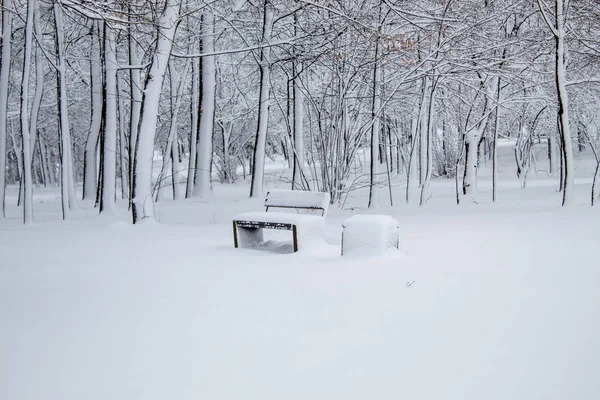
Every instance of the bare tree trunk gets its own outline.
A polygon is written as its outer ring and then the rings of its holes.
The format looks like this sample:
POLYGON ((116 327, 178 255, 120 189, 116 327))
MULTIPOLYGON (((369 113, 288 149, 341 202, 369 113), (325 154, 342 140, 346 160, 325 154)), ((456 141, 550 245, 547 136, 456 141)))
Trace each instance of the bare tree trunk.
POLYGON ((561 134, 562 148, 564 160, 564 182, 562 206, 572 203, 572 192, 574 183, 573 168, 573 161, 574 161, 569 121, 569 97, 566 86, 565 49, 565 39, 566 31, 564 26, 566 18, 565 10, 563 8, 563 0, 556 0, 556 29, 558 34, 555 36, 556 40, 556 59, 555 63, 556 69, 556 83, 558 99, 558 112, 561 129, 561 134))
POLYGON ((542 0, 538 0, 538 5, 543 18, 554 36, 556 44, 555 53, 555 82, 557 94, 558 110, 558 122, 560 130, 562 157, 564 176, 562 183, 563 193, 562 206, 572 203, 572 194, 574 182, 574 175, 573 164, 574 160, 569 119, 569 96, 566 86, 567 76, 566 78, 565 52, 566 22, 568 9, 565 9, 564 0, 555 0, 554 22, 551 22, 544 6, 542 0))
MULTIPOLYGON (((169 161, 171 165, 171 173, 170 182, 172 187, 175 188, 177 179, 175 165, 173 146, 177 146, 177 124, 178 116, 188 71, 189 63, 186 63, 184 70, 178 80, 172 59, 169 63, 169 72, 171 79, 171 121, 169 134, 163 156, 160 178, 161 182, 157 185, 157 201, 162 199, 162 194, 167 181, 169 161)), ((177 197, 175 189, 173 189, 173 200, 177 197)))
MULTIPOLYGON (((216 63, 215 56, 206 56, 202 58, 202 93, 200 123, 198 134, 199 135, 196 168, 196 184, 194 188, 195 195, 201 197, 208 197, 212 195, 212 185, 211 181, 213 152, 213 139, 215 104, 216 78, 216 63)), ((207 10, 203 15, 202 36, 203 52, 210 53, 214 52, 214 16, 212 10, 207 10)))
MULTIPOLYGON (((270 100, 270 75, 271 71, 270 58, 270 47, 260 48, 259 67, 260 90, 259 95, 259 113, 252 165, 252 173, 250 197, 255 198, 263 198, 263 192, 264 169, 269 112, 270 100)), ((263 20, 262 43, 266 43, 270 40, 273 22, 273 10, 269 0, 264 0, 263 13, 263 20)))
POLYGON ((103 100, 100 41, 102 36, 100 23, 95 20, 92 24, 91 37, 92 44, 91 49, 90 67, 91 85, 91 117, 89 131, 84 152, 83 200, 88 199, 96 195, 98 179, 97 162, 98 147, 103 109, 103 100))
MULTIPOLYGON (((292 71, 293 77, 292 82, 293 112, 293 142, 291 147, 293 155, 292 189, 301 189, 303 186, 303 180, 304 174, 303 170, 305 157, 304 142, 304 108, 303 95, 300 89, 300 74, 302 70, 302 65, 296 58, 292 64, 292 71)), ((298 15, 294 13, 294 36, 297 36, 298 19, 298 15)), ((288 90, 289 93, 289 85, 288 90)))
POLYGON ((124 101, 123 100, 125 95, 123 89, 123 79, 120 74, 117 78, 117 85, 119 120, 119 154, 121 197, 123 199, 128 198, 129 194, 128 173, 129 168, 128 165, 128 160, 126 146, 127 141, 125 115, 126 114, 124 101))
POLYGON ((56 49, 58 57, 57 70, 57 87, 58 92, 57 99, 59 111, 60 139, 61 179, 61 197, 62 213, 63 219, 69 219, 70 209, 77 206, 77 200, 75 194, 73 178, 71 140, 68 113, 67 82, 64 37, 63 33, 65 28, 63 18, 61 6, 59 3, 54 3, 54 11, 56 35, 56 49))
POLYGON ((591 206, 594 206, 596 200, 599 196, 597 193, 597 186, 598 188, 597 182, 600 176, 600 158, 599 156, 597 163, 594 174, 592 186, 591 191, 591 206))
POLYGON ((41 156, 43 162, 44 184, 49 185, 55 186, 55 179, 54 172, 51 167, 51 158, 48 154, 48 147, 45 142, 42 136, 39 136, 38 140, 38 144, 40 153, 40 158, 41 156))
POLYGON ((117 76, 118 66, 116 52, 116 40, 114 30, 105 21, 104 26, 104 116, 102 142, 103 140, 102 153, 102 174, 101 195, 99 211, 101 213, 105 212, 116 213, 116 174, 117 152, 117 131, 118 127, 117 114, 117 76))
POLYGON ((420 125, 426 97, 426 82, 423 81, 422 89, 419 104, 416 103, 411 120, 411 144, 408 163, 407 164, 407 172, 405 200, 407 204, 410 202, 410 192, 411 180, 415 179, 420 176, 419 167, 420 169, 420 156, 416 157, 417 153, 419 153, 420 145, 419 146, 421 132, 420 125))
POLYGON ((5 197, 6 175, 6 161, 7 117, 8 95, 11 59, 12 23, 12 0, 3 0, 2 15, 2 48, 0 64, 0 219, 5 218, 5 197))
POLYGON ((135 224, 145 219, 154 220, 154 205, 152 199, 152 166, 155 137, 160 96, 166 70, 170 56, 180 11, 180 2, 173 0, 168 0, 158 22, 157 41, 143 95, 140 122, 136 146, 136 151, 134 162, 132 209, 132 219, 135 224))
POLYGON ((292 189, 301 189, 303 186, 303 178, 304 174, 303 169, 305 156, 304 145, 304 132, 303 128, 304 116, 304 105, 299 82, 299 69, 297 64, 295 62, 293 70, 294 75, 293 84, 293 144, 292 148, 293 152, 293 182, 292 189))
POLYGON ((23 220, 24 224, 28 224, 33 223, 33 217, 32 192, 33 188, 32 181, 32 164, 31 135, 29 121, 28 99, 29 95, 29 80, 33 42, 34 18, 34 13, 37 2, 36 0, 29 0, 27 3, 27 14, 25 28, 25 39, 23 69, 21 88, 20 110, 21 130, 21 157, 23 164, 22 184, 23 194, 23 220))
POLYGON ((373 86, 372 111, 371 115, 374 120, 371 127, 371 142, 370 179, 368 208, 378 208, 380 179, 379 178, 380 170, 379 172, 380 146, 379 140, 380 132, 380 118, 377 114, 381 107, 380 89, 381 81, 381 68, 378 63, 379 41, 376 42, 374 70, 373 75, 373 86))
POLYGON ((435 100, 436 83, 434 80, 429 86, 430 92, 426 125, 426 139, 425 143, 426 147, 426 151, 424 159, 425 167, 425 173, 420 195, 420 207, 425 204, 427 192, 431 179, 433 167, 433 115, 435 110, 434 106, 435 100))
MULTIPOLYGON (((142 89, 142 82, 139 69, 130 69, 131 103, 130 113, 129 146, 129 204, 131 208, 133 195, 132 196, 133 188, 134 162, 140 117, 143 94, 142 89)), ((141 61, 137 51, 137 44, 132 35, 132 28, 128 25, 129 39, 129 61, 131 65, 139 65, 141 61)))
MULTIPOLYGON (((30 125, 31 139, 30 141, 31 157, 33 161, 35 150, 38 134, 38 125, 39 113, 44 90, 44 64, 43 62, 44 58, 40 44, 37 42, 35 53, 36 79, 36 84, 33 102, 31 112, 30 125)), ((40 15, 39 8, 34 13, 34 29, 36 37, 41 37, 43 32, 40 26, 40 15)))
POLYGON ((171 163, 172 177, 172 181, 173 201, 181 199, 180 190, 180 178, 179 164, 180 152, 179 141, 177 132, 175 132, 174 139, 171 148, 171 163))
POLYGON ((487 125, 488 117, 489 103, 488 99, 493 95, 492 87, 495 92, 497 76, 486 82, 482 82, 481 90, 485 92, 482 116, 478 122, 474 126, 466 128, 465 139, 465 169, 463 177, 463 194, 473 196, 477 189, 478 149, 483 137, 484 132, 487 125))
POLYGON ((494 203, 497 199, 497 165, 498 161, 497 150, 498 135, 499 129, 499 119, 500 107, 499 107, 501 92, 501 80, 502 79, 498 78, 496 93, 496 98, 495 117, 493 139, 492 146, 492 200, 494 203))
POLYGON ((196 172, 195 166, 196 166, 198 140, 199 116, 199 106, 200 64, 199 66, 200 60, 192 60, 192 81, 191 104, 191 133, 189 147, 190 150, 188 168, 188 173, 186 191, 186 198, 190 198, 193 194, 196 172))

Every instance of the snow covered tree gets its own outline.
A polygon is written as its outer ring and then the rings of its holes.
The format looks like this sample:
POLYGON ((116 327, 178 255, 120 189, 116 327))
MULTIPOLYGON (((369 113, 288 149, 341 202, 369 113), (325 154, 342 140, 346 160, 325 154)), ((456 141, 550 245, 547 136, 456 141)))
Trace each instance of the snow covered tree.
POLYGON ((7 116, 8 102, 9 82, 11 62, 12 21, 12 0, 3 0, 1 13, 2 13, 1 53, 0 68, 0 218, 5 218, 5 198, 6 176, 6 162, 7 116))
POLYGON ((146 219, 155 220, 152 192, 152 164, 154 152, 154 142, 157 126, 157 117, 162 87, 173 45, 173 41, 180 19, 181 3, 175 0, 167 0, 157 22, 156 31, 156 44, 153 50, 151 63, 148 72, 146 81, 144 85, 139 127, 137 134, 132 181, 132 215, 134 224, 146 219))

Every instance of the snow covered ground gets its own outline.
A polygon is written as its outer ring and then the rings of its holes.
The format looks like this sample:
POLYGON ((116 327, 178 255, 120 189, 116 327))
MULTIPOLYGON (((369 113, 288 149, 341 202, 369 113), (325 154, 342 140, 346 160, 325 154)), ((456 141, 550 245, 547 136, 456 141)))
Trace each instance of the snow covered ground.
POLYGON ((82 204, 73 221, 61 222, 57 189, 36 190, 35 226, 22 226, 14 202, 16 189, 10 188, 8 219, 0 222, 0 399, 14 400, 251 399, 499 399, 600 399, 600 253, 598 249, 600 211, 589 207, 590 168, 579 168, 575 206, 561 208, 555 178, 532 172, 526 189, 520 188, 507 156, 496 205, 489 201, 489 176, 483 167, 478 199, 456 206, 453 202, 454 181, 433 180, 431 198, 423 208, 401 202, 404 189, 398 182, 395 207, 383 206, 377 212, 394 216, 400 223, 401 250, 373 258, 339 257, 341 224, 347 216, 365 212, 365 192, 351 196, 345 210, 331 208, 327 220, 327 243, 313 243, 308 250, 297 253, 232 248, 231 218, 238 212, 260 210, 261 201, 246 200, 248 185, 216 186, 215 201, 189 200, 159 204, 160 224, 131 225, 127 213, 113 217, 96 217, 89 204, 82 204))

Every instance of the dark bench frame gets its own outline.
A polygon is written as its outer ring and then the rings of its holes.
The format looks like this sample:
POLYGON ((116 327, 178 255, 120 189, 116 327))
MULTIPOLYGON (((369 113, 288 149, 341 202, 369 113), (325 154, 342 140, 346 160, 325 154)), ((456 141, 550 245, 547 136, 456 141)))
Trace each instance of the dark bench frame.
MULTIPOLYGON (((252 230, 257 232, 261 229, 283 230, 292 231, 293 239, 293 252, 298 252, 298 237, 296 224, 291 223, 269 222, 258 221, 236 220, 234 219, 232 223, 233 227, 234 247, 238 249, 239 245, 238 234, 237 232, 238 228, 252 230)), ((324 217, 327 210, 325 207, 313 206, 294 206, 280 202, 275 202, 269 201, 269 193, 268 191, 265 201, 265 212, 269 212, 269 208, 281 208, 301 210, 321 210, 321 216, 324 217)))
POLYGON ((291 230, 293 234, 293 251, 297 252, 298 250, 297 229, 295 224, 284 223, 251 221, 234 220, 233 223, 234 247, 238 249, 238 243, 237 228, 240 228, 256 230, 266 228, 266 229, 283 230, 291 230))

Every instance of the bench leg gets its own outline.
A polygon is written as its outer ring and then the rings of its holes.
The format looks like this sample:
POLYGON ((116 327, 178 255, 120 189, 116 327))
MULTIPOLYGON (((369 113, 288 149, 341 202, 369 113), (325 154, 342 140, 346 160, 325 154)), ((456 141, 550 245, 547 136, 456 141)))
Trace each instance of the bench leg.
POLYGON ((293 252, 297 252, 298 251, 298 247, 297 230, 296 225, 294 225, 292 226, 293 240, 293 252))
POLYGON ((237 230, 236 223, 237 222, 233 221, 233 229, 234 247, 237 248, 238 248, 238 243, 237 230))

